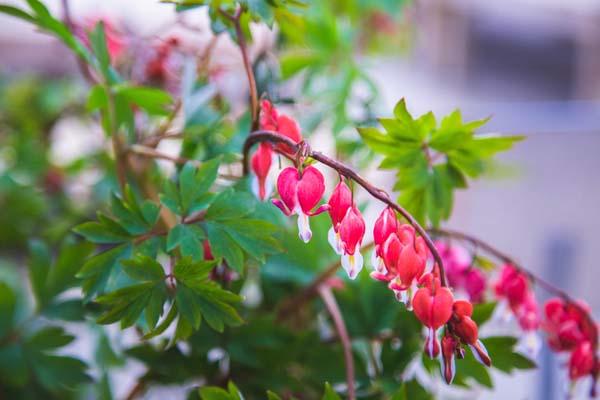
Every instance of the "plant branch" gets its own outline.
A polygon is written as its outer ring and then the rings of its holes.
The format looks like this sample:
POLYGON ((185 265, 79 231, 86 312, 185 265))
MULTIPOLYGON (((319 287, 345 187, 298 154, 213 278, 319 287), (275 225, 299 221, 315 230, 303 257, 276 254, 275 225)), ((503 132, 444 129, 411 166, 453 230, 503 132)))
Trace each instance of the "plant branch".
POLYGON ((238 6, 234 15, 232 15, 221 9, 218 11, 233 24, 235 30, 239 48, 242 56, 244 68, 246 73, 249 86, 251 106, 251 114, 252 120, 251 131, 257 130, 259 126, 258 121, 258 96, 256 82, 248 54, 247 43, 241 27, 240 19, 243 12, 242 6, 238 6))
POLYGON ((173 137, 180 137, 180 134, 169 135, 168 131, 180 110, 181 110, 182 104, 181 99, 178 99, 175 104, 171 112, 167 117, 167 118, 157 129, 153 134, 144 141, 144 145, 155 148, 159 144, 162 139, 173 137))
POLYGON ((332 319, 338 336, 342 345, 344 354, 346 371, 346 379, 348 395, 349 400, 356 400, 354 383, 355 379, 354 368, 354 362, 351 345, 351 341, 341 312, 330 287, 325 284, 323 284, 318 287, 319 294, 324 303, 326 308, 332 319))
POLYGON ((253 145, 257 143, 266 141, 274 143, 283 143, 287 145, 295 152, 300 153, 305 157, 310 157, 335 170, 340 174, 352 180, 365 189, 372 196, 391 207, 408 221, 423 238, 440 270, 440 279, 442 286, 447 286, 447 281, 442 259, 432 240, 426 231, 410 213, 392 200, 387 192, 374 186, 348 166, 317 151, 312 151, 306 142, 296 143, 290 139, 275 132, 260 130, 251 133, 244 143, 243 152, 243 160, 244 174, 248 173, 249 152, 253 145))

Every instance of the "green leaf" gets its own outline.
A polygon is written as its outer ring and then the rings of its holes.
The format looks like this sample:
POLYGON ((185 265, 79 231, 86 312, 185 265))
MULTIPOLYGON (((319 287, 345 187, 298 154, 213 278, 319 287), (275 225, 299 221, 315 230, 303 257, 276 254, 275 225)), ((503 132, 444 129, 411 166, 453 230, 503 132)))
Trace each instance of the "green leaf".
POLYGON ((223 258, 228 264, 232 268, 239 273, 243 273, 244 267, 244 257, 242 249, 220 224, 207 222, 204 225, 207 232, 213 256, 217 258, 223 258))
POLYGON ((192 163, 186 163, 179 176, 180 194, 183 214, 187 214, 194 207, 194 203, 201 199, 210 188, 216 179, 220 162, 219 158, 203 162, 201 166, 197 169, 192 163))
POLYGON ((488 302, 486 303, 476 304, 474 308, 472 317, 473 321, 475 321, 478 326, 481 326, 491 318, 496 307, 497 303, 495 302, 488 302))
POLYGON ((199 328, 202 319, 202 315, 200 307, 197 301, 197 297, 193 290, 184 285, 180 285, 177 289, 175 300, 178 309, 182 317, 186 319, 189 324, 195 329, 199 328))
POLYGON ((111 228, 100 222, 85 222, 73 228, 74 232, 82 236, 87 240, 93 243, 106 244, 110 244, 121 243, 130 240, 131 236, 126 233, 116 232, 111 228))
POLYGON ((148 340, 161 334, 170 326, 175 319, 178 314, 176 303, 174 302, 171 307, 165 318, 153 329, 143 337, 144 340, 148 340))
POLYGON ((172 103, 171 95, 164 91, 157 88, 138 86, 132 86, 124 84, 115 86, 114 90, 116 94, 130 104, 134 104, 145 110, 149 115, 168 115, 169 113, 167 106, 172 103))
POLYGON ((215 261, 206 261, 194 262, 190 257, 184 257, 177 262, 174 268, 174 275, 176 279, 191 288, 197 287, 200 285, 209 281, 209 275, 212 269, 216 266, 217 262, 215 261))
POLYGON ((108 96, 105 87, 101 85, 94 85, 90 90, 88 95, 88 99, 86 105, 87 112, 91 112, 99 109, 104 110, 108 107, 108 96))
POLYGON ((0 4, 0 13, 2 13, 16 17, 32 23, 36 23, 36 19, 33 16, 22 10, 18 8, 12 6, 0 4))
MULTIPOLYGON (((97 298, 97 302, 108 306, 108 310, 99 317, 97 321, 101 324, 109 324, 120 321, 121 327, 125 328, 134 324, 148 305, 153 295, 155 295, 155 289, 160 290, 166 290, 165 283, 161 281, 159 282, 146 282, 122 288, 104 295, 97 298)), ((167 296, 162 296, 163 303, 167 296)), ((156 313, 156 308, 150 311, 156 313)), ((155 305, 150 306, 155 308, 155 305)))
POLYGON ((215 387, 199 387, 199 393, 202 400, 233 400, 230 394, 225 390, 221 388, 215 387))
POLYGON ((37 351, 43 351, 63 347, 72 342, 75 338, 74 336, 66 334, 62 328, 58 327, 47 327, 38 331, 33 335, 27 339, 26 344, 30 349, 34 349, 37 351))
POLYGON ((51 265, 51 255, 49 249, 42 241, 36 240, 31 240, 29 243, 29 248, 30 258, 29 265, 30 279, 32 290, 38 304, 44 304, 46 300, 46 281, 51 265))
POLYGON ((220 193, 214 200, 208 208, 205 219, 208 220, 219 221, 239 219, 253 212, 255 208, 255 199, 251 194, 244 192, 236 192, 230 189, 228 189, 220 193))
POLYGON ((1 281, 0 282, 0 338, 2 338, 11 330, 14 325, 15 316, 16 300, 17 302, 16 296, 12 288, 7 284, 1 281))
POLYGON ((107 48, 105 30, 103 21, 99 21, 94 28, 88 35, 92 50, 96 56, 99 64, 99 70, 107 81, 110 82, 112 81, 112 77, 109 73, 109 69, 111 62, 109 53, 107 48))
POLYGON ((131 243, 124 243, 89 258, 84 264, 76 275, 77 278, 84 280, 82 287, 87 299, 90 299, 93 295, 101 293, 104 291, 106 284, 113 270, 114 266, 118 264, 121 259, 125 259, 131 257, 132 247, 131 243))
POLYGON ((134 258, 129 260, 122 260, 121 264, 125 273, 134 280, 141 282, 157 282, 163 280, 165 276, 163 268, 157 261, 145 255, 138 255, 134 258))
POLYGON ((329 383, 326 383, 324 393, 321 399, 322 400, 342 400, 339 396, 333 389, 329 383))
POLYGON ((423 388, 416 379, 413 379, 408 381, 404 381, 401 386, 394 394, 390 400, 430 400, 434 399, 433 395, 423 388))
POLYGON ((203 259, 204 255, 203 246, 203 241, 206 235, 202 229, 196 226, 183 224, 179 224, 170 229, 167 239, 167 251, 172 251, 179 246, 182 255, 185 257, 189 256, 195 261, 199 261, 203 259))

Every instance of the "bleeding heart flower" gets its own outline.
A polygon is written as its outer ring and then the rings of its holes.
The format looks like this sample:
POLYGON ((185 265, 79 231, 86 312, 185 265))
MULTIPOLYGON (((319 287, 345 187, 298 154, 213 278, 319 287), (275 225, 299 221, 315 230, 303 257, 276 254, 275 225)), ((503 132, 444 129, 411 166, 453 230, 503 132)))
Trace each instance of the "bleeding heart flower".
POLYGON ((584 341, 578 345, 572 353, 569 360, 569 377, 572 381, 592 373, 595 366, 595 356, 592 344, 588 341, 584 341))
POLYGON ((253 155, 251 159, 251 168, 256 177, 252 184, 254 192, 260 200, 264 200, 270 193, 273 188, 267 187, 267 178, 272 164, 273 152, 271 144, 264 142, 259 145, 257 150, 253 155))
POLYGON ((500 279, 496 282, 495 287, 496 295, 500 298, 505 298, 511 307, 517 307, 525 301, 529 288, 528 280, 526 276, 511 265, 507 264, 503 268, 501 272, 500 279))
POLYGON ((439 352, 439 345, 437 342, 436 330, 448 322, 452 314, 453 296, 449 289, 441 286, 440 281, 431 274, 427 274, 421 281, 425 285, 416 291, 415 295, 412 302, 415 315, 428 329, 428 335, 426 343, 426 353, 433 359, 439 352))
POLYGON ((463 349, 459 350, 460 344, 458 340, 456 340, 454 336, 447 331, 446 330, 446 334, 443 336, 441 345, 442 355, 442 374, 447 384, 451 384, 455 375, 456 371, 455 360, 455 353, 463 349))
POLYGON ((383 248, 386 241, 390 236, 396 232, 398 228, 398 224, 394 210, 390 207, 386 207, 381 213, 376 221, 373 229, 374 247, 371 263, 374 270, 370 275, 375 279, 385 281, 389 281, 392 277, 389 275, 384 262, 383 248))
MULTIPOLYGON (((292 118, 284 114, 280 114, 276 108, 267 100, 263 100, 261 104, 261 113, 259 123, 260 129, 278 132, 280 134, 287 137, 296 143, 299 143, 302 139, 301 131, 297 122, 292 118)), ((274 147, 276 151, 292 155, 294 153, 288 145, 282 144, 278 144, 274 147)))
POLYGON ((597 335, 595 327, 590 325, 586 317, 583 313, 587 306, 580 304, 578 307, 572 304, 567 304, 562 299, 556 298, 547 301, 544 308, 546 318, 542 325, 543 329, 547 332, 549 345, 554 351, 571 351, 584 341, 597 342, 597 335))
POLYGON ((365 222, 360 212, 357 207, 353 205, 347 211, 343 219, 339 225, 339 230, 340 242, 342 246, 342 266, 347 273, 350 279, 355 279, 358 274, 361 270, 363 266, 363 257, 360 252, 360 248, 365 232, 365 222))
POLYGON ((328 233, 328 241, 336 253, 340 255, 343 254, 343 248, 340 239, 339 226, 346 215, 348 210, 351 208, 353 203, 351 191, 342 178, 334 190, 328 202, 329 206, 329 212, 332 222, 332 226, 328 233))
POLYGON ((298 214, 298 225, 300 238, 306 243, 312 238, 308 217, 317 215, 329 209, 329 205, 325 204, 314 211, 311 210, 317 206, 323 195, 325 188, 323 175, 315 167, 309 166, 301 172, 297 169, 293 167, 288 167, 280 172, 277 182, 277 187, 281 200, 276 199, 272 200, 273 204, 277 206, 286 216, 298 214))
POLYGON ((442 241, 437 241, 435 245, 443 261, 449 286, 456 290, 464 290, 469 297, 469 300, 474 303, 479 303, 483 301, 486 285, 486 280, 483 272, 472 265, 473 259, 465 248, 457 245, 450 245, 442 241))
POLYGON ((414 228, 406 223, 398 227, 397 234, 390 235, 388 239, 389 243, 384 244, 384 261, 387 271, 394 277, 387 286, 395 292, 396 296, 410 308, 410 302, 411 292, 416 288, 416 284, 423 274, 426 264, 428 254, 426 244, 422 237, 416 237, 414 228))
POLYGON ((473 311, 473 306, 469 301, 463 300, 458 300, 454 302, 452 309, 452 316, 449 321, 449 325, 452 331, 460 340, 464 344, 469 346, 476 359, 481 363, 487 366, 491 366, 491 360, 484 345, 478 338, 478 328, 476 323, 471 318, 473 311))

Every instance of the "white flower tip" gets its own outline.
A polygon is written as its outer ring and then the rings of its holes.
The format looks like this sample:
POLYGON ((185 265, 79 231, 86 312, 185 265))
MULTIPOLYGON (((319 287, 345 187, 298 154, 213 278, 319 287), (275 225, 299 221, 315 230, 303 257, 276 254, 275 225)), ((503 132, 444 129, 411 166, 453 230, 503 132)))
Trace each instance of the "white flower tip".
POLYGON ((336 233, 333 227, 333 226, 329 229, 328 234, 328 241, 331 246, 336 253, 336 254, 341 255, 342 255, 342 246, 340 238, 339 233, 336 233))
POLYGON ((305 243, 308 243, 312 237, 312 232, 310 228, 309 218, 307 214, 302 213, 298 213, 298 224, 299 236, 301 240, 305 243))
POLYGON ((353 280, 357 277, 359 272, 363 269, 363 257, 358 250, 353 255, 343 254, 341 259, 342 263, 342 266, 347 273, 350 279, 353 280))

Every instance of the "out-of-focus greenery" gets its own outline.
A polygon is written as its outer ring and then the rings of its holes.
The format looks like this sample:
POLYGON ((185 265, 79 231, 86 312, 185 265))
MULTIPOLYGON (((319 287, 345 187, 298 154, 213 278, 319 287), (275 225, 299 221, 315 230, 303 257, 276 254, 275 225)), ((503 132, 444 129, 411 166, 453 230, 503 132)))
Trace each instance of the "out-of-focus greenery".
MULTIPOLYGON (((270 204, 257 201, 250 192, 250 180, 239 176, 240 150, 250 128, 249 110, 232 114, 232 106, 211 81, 200 56, 187 54, 180 69, 172 72, 178 77, 176 89, 135 79, 128 73, 136 68, 114 64, 107 41, 108 24, 100 22, 76 35, 38 0, 28 0, 26 9, 0 4, 0 11, 26 21, 63 42, 82 62, 93 82, 43 77, 5 77, 0 86, 0 398, 114 398, 114 378, 127 361, 140 361, 145 369, 131 393, 136 396, 157 385, 188 385, 190 399, 262 398, 337 399, 346 393, 343 350, 328 315, 318 297, 282 311, 284 305, 338 259, 327 243, 328 215, 311 218, 313 238, 308 245, 299 241, 293 224, 270 204), (90 154, 77 156, 68 164, 52 158, 56 124, 67 117, 95 126, 104 144, 90 154), (150 143, 161 138, 177 102, 181 101, 180 157, 192 160, 167 170, 133 150, 157 151, 150 143), (105 325, 118 324, 120 329, 129 329, 135 340, 124 343, 105 325), (125 185, 119 186, 115 157, 123 161, 125 185), (84 184, 88 193, 82 197, 73 196, 72 186, 84 184), (82 179, 87 173, 95 176, 91 183, 82 179)), ((208 6, 213 31, 239 40, 228 16, 240 7, 243 36, 251 41, 250 21, 279 27, 276 62, 270 54, 259 54, 253 65, 259 92, 280 105, 293 105, 300 115, 305 137, 319 126, 331 130, 339 157, 360 166, 378 153, 386 157, 382 164, 412 178, 398 186, 405 197, 419 189, 429 196, 427 212, 418 212, 419 201, 407 202, 420 218, 437 223, 449 214, 452 204, 445 179, 440 193, 438 167, 423 166, 421 149, 424 143, 448 157, 444 165, 472 178, 480 173, 478 162, 513 143, 496 141, 472 155, 474 125, 464 124, 455 113, 437 125, 430 115, 414 120, 403 107, 396 109, 394 120, 380 121, 386 132, 371 128, 361 129, 362 140, 353 127, 375 125, 376 90, 365 70, 369 54, 381 56, 404 49, 410 35, 405 1, 326 1, 305 3, 295 0, 172 0, 178 12, 191 13, 208 6), (406 154, 395 151, 407 141, 420 160, 406 169, 406 154)), ((414 368, 421 368, 435 380, 439 375, 430 361, 422 360, 422 328, 412 313, 400 306, 386 287, 363 274, 355 281, 332 286, 352 341, 357 393, 360 399, 431 399, 433 389, 415 378, 414 368)), ((514 352, 513 338, 488 338, 486 343, 502 372, 533 367, 530 361, 514 352)), ((460 367, 457 383, 464 387, 492 384, 488 371, 468 358, 460 367)), ((481 324, 489 317, 495 305, 483 304, 474 313, 481 324)))

